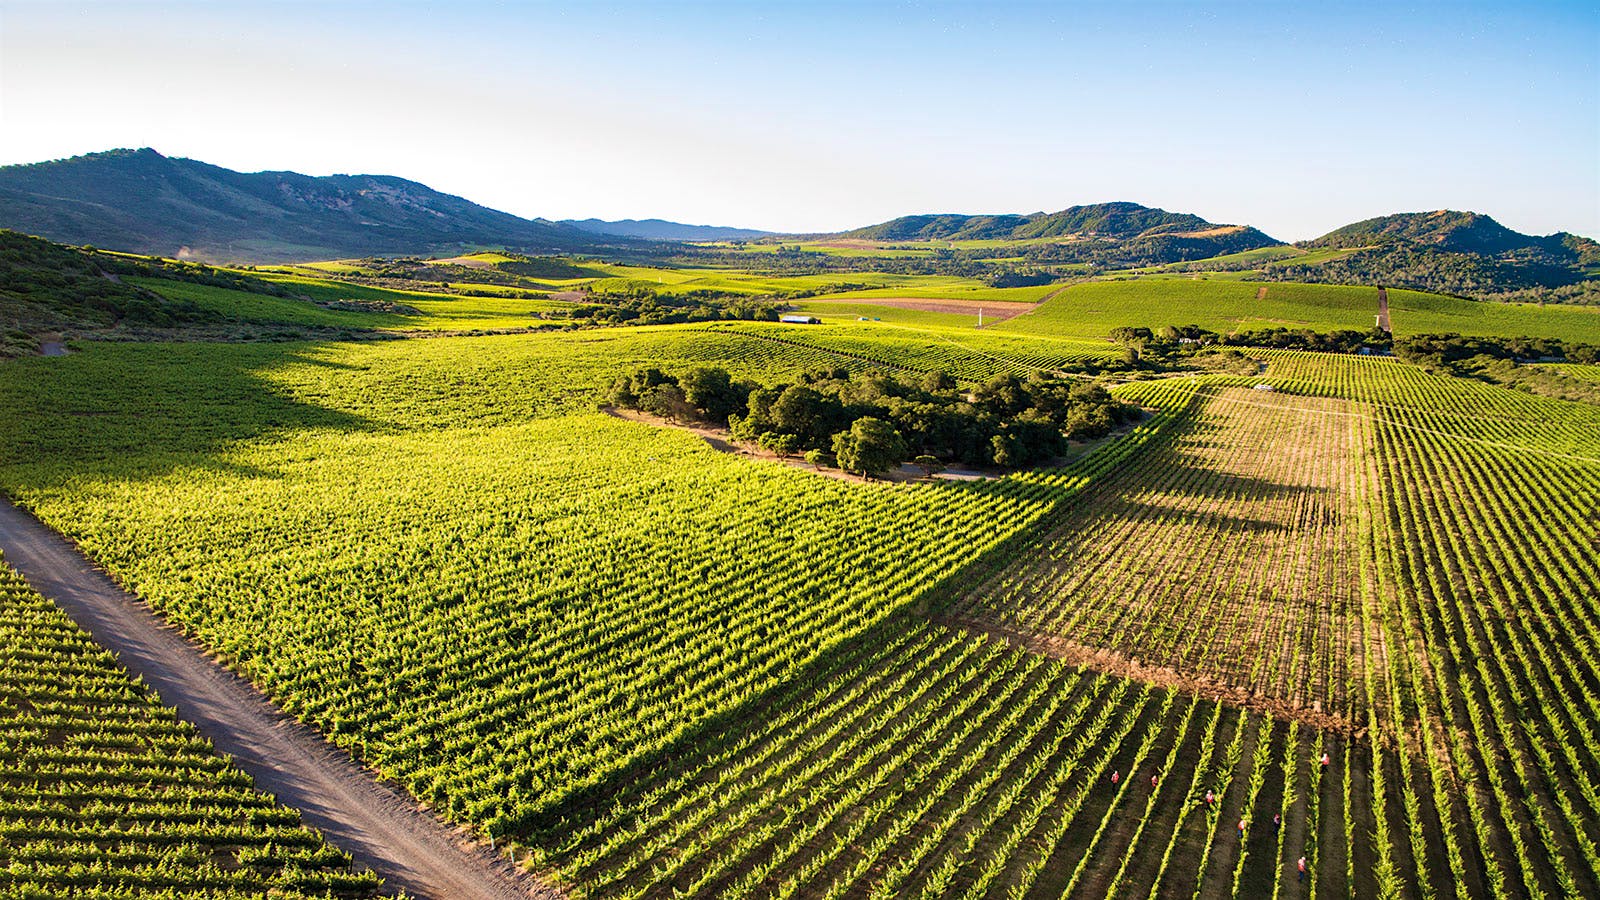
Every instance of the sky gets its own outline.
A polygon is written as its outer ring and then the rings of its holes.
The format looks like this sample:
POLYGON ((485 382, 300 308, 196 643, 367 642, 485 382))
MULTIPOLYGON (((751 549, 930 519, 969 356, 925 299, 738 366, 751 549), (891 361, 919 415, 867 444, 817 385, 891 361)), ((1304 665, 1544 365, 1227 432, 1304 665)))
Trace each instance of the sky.
POLYGON ((1030 212, 1125 199, 1257 228, 1284 240, 1308 239, 1352 221, 1395 212, 1448 208, 1481 211, 1522 232, 1600 234, 1600 8, 1592 3, 1397 4, 1173 3, 783 3, 89 3, 0 1, 0 164, 35 162, 120 147, 145 147, 236 169, 398 175, 523 217, 662 219, 793 232, 839 231, 909 214, 1030 212))

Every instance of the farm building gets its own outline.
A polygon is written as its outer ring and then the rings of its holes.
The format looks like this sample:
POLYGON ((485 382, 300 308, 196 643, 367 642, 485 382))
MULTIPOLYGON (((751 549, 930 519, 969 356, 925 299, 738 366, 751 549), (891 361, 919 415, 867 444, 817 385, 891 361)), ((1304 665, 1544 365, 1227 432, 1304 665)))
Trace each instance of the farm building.
POLYGON ((780 322, 788 324, 821 324, 821 319, 811 316, 790 314, 781 316, 780 322))
POLYGON ((1276 390, 1271 384, 1259 383, 1252 388, 1257 391, 1272 392, 1276 390))

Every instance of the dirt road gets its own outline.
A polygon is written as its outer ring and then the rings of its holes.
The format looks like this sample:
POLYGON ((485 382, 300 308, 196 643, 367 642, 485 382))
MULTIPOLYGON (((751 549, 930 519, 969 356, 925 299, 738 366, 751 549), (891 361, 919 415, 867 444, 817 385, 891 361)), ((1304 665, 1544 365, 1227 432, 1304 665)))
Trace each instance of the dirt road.
POLYGON ((1389 309, 1389 302, 1386 288, 1379 287, 1378 292, 1378 301, 1377 326, 1384 331, 1392 334, 1389 309))
POLYGON ((301 812, 306 823, 321 830, 328 840, 386 879, 386 888, 438 900, 495 900, 532 897, 556 899, 562 896, 420 809, 407 796, 385 784, 315 732, 283 714, 249 684, 210 659, 136 597, 124 591, 80 554, 74 545, 0 497, 0 550, 40 593, 52 600, 148 685, 255 779, 256 786, 301 812))

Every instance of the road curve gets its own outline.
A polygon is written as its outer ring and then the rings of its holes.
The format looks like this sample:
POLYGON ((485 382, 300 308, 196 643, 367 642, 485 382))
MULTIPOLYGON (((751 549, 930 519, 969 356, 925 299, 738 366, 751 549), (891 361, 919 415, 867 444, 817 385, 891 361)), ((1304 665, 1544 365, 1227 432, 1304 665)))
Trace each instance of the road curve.
POLYGON ((314 731, 281 712, 258 690, 211 659, 146 605, 95 567, 72 543, 0 497, 0 548, 7 562, 104 646, 114 651, 122 665, 159 693, 160 697, 254 778, 256 785, 296 810, 331 842, 386 879, 386 888, 437 900, 525 900, 530 897, 556 899, 563 896, 419 808, 412 799, 384 783, 314 731))

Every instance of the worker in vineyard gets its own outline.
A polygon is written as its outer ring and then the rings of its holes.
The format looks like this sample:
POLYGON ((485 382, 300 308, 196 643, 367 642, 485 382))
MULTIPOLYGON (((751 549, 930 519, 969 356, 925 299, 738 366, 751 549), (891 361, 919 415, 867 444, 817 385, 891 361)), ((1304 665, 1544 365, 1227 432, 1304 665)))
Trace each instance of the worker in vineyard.
POLYGON ((1281 814, 1275 813, 1272 822, 1272 833, 1275 837, 1280 830, 1281 824, 1281 814))
POLYGON ((1298 871, 1298 878, 1299 882, 1303 883, 1307 872, 1307 863, 1306 858, 1303 856, 1299 858, 1297 865, 1298 871))
POLYGON ((1215 795, 1213 791, 1208 789, 1206 793, 1204 801, 1209 809, 1214 808, 1215 800, 1215 795))
POLYGON ((1152 774, 1151 779, 1151 783, 1152 789, 1156 788, 1159 782, 1159 774, 1152 774))
POLYGON ((1242 842, 1245 839, 1247 822, 1245 818, 1242 816, 1237 825, 1239 833, 1239 837, 1242 842))
POLYGON ((1113 786, 1117 785, 1120 780, 1120 774, 1119 770, 1114 770, 1112 774, 1110 779, 1113 786))
POLYGON ((1330 764, 1330 758, 1328 753, 1324 752, 1320 758, 1320 762, 1321 766, 1326 767, 1330 764))

